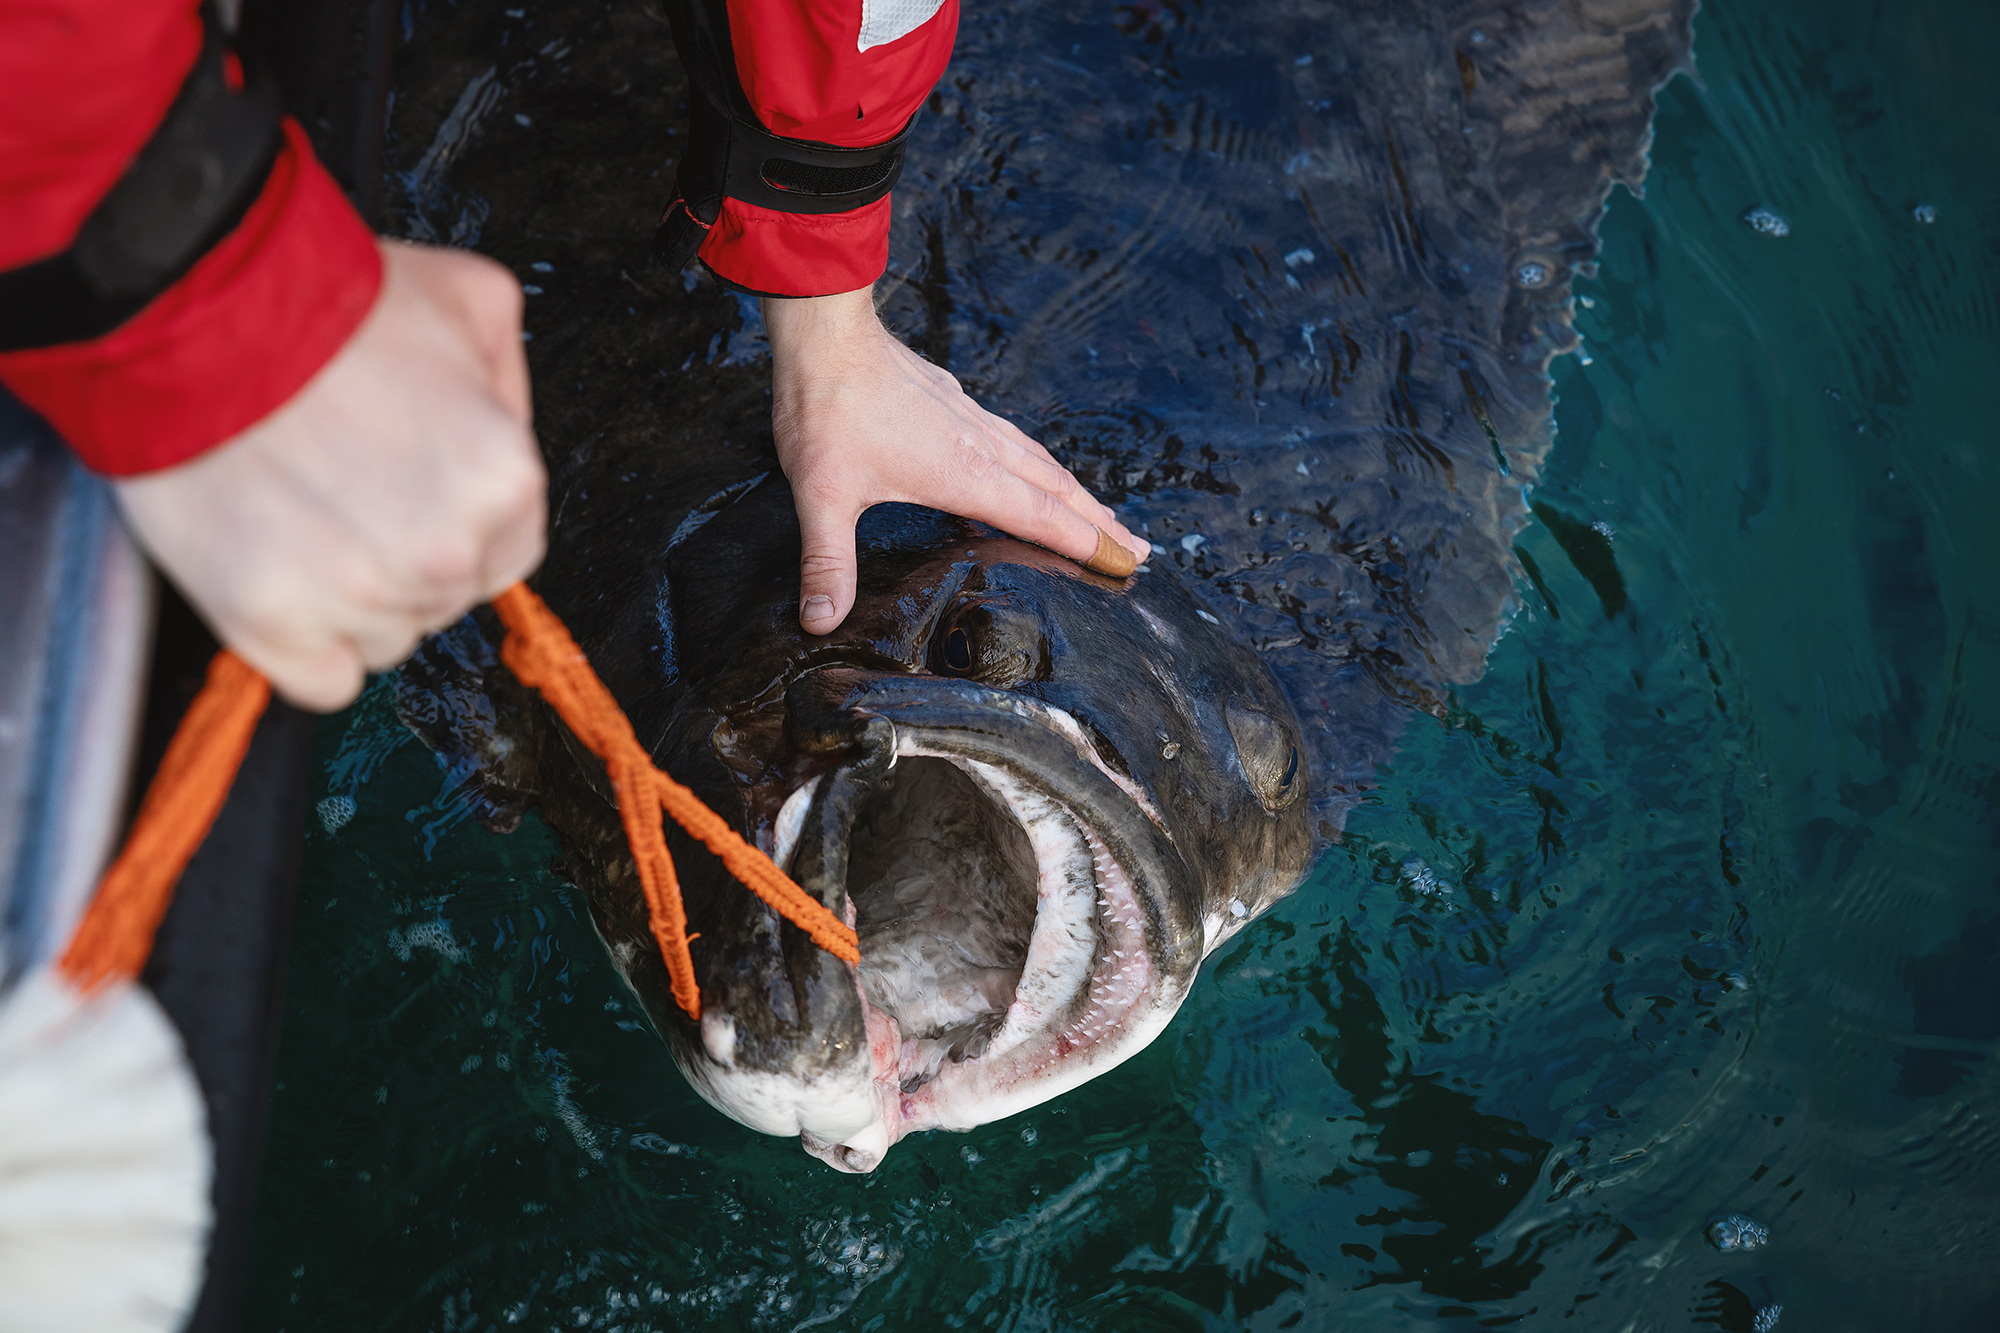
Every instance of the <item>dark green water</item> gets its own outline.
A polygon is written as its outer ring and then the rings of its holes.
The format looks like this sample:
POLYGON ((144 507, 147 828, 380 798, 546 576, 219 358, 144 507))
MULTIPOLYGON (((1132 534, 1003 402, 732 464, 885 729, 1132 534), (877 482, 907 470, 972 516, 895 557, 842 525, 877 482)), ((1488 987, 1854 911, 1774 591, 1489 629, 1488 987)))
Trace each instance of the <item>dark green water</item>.
MULTIPOLYGON (((1304 889, 1216 956, 1172 1030, 1142 1057, 1064 1099, 972 1134, 906 1140, 873 1177, 850 1178, 722 1118, 690 1093, 621 990, 538 822, 502 839, 465 820, 448 775, 399 728, 383 689, 320 729, 323 792, 356 800, 352 822, 308 840, 246 1326, 262 1329, 713 1328, 1385 1329, 1439 1323, 1618 1329, 1742 1328, 1777 1304, 1783 1329, 2000 1329, 2000 595, 2000 97, 1989 73, 2000 17, 1992 4, 1737 3, 1715 2, 1696 21, 1699 76, 1663 91, 1646 198, 1613 197, 1598 276, 1576 284, 1585 355, 1557 362, 1559 438, 1520 544, 1535 578, 1483 681, 1458 693, 1446 723, 1417 717, 1371 798, 1304 889), (1703 1228, 1736 1213, 1770 1229, 1764 1248, 1721 1254, 1703 1228), (1740 220, 1758 205, 1790 223, 1779 239, 1740 220)), ((435 5, 408 23, 413 50, 463 12, 435 5)), ((472 53, 428 123, 496 56, 472 53)), ((461 237, 477 235, 485 209, 454 200, 461 237)), ((1105 8, 1076 18, 1109 34, 1130 15, 1105 8)), ((497 215, 489 247, 514 261, 497 215)))

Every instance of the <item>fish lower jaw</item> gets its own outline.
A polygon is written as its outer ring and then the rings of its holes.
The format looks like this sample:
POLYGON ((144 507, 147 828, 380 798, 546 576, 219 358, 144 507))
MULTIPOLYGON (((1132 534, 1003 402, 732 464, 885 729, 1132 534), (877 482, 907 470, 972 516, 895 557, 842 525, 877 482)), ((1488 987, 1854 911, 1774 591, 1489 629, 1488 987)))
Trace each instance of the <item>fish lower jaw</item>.
POLYGON ((900 1084, 882 1079, 880 1072, 885 1066, 893 1067, 903 1043, 894 1017, 868 1005, 864 994, 862 1002, 867 1019, 871 1065, 875 1073, 872 1083, 875 1118, 860 1130, 841 1135, 837 1140, 822 1138, 806 1128, 800 1131, 801 1146, 811 1155, 846 1173, 862 1174, 871 1173, 886 1155, 887 1151, 909 1131, 902 1118, 900 1084))
POLYGON ((1185 990, 1160 972, 1147 946, 1144 915, 1132 877, 1093 828, 1075 811, 1030 788, 998 766, 960 756, 937 754, 949 759, 1019 821, 1034 851, 1037 873, 1035 922, 1013 1001, 981 1054, 947 1061, 935 1042, 904 1038, 895 1018, 869 1002, 866 984, 858 981, 869 1022, 875 1081, 885 1109, 879 1125, 894 1128, 890 1142, 925 1128, 964 1131, 1028 1109, 1080 1085, 1143 1049, 1167 1026, 1185 990))
POLYGON ((1103 934, 1090 966, 1066 1004, 1039 1011, 1018 1000, 986 1055, 940 1068, 936 1077, 900 1097, 899 1118, 906 1133, 922 1129, 968 1130, 1032 1108, 1084 1084, 1141 1051, 1167 1027, 1185 995, 1185 987, 1159 971, 1146 947, 1140 909, 1130 880, 1091 831, 1080 826, 1097 872, 1096 918, 1103 934))
MULTIPOLYGON (((1014 772, 1003 753, 981 754, 923 737, 910 727, 895 736, 893 759, 843 824, 846 909, 861 939, 861 964, 851 975, 868 1036, 867 1065, 852 1069, 838 1103, 797 1121, 802 1147, 839 1170, 866 1173, 906 1134, 929 1129, 969 1130, 1043 1103, 1090 1080, 1145 1048, 1169 1024, 1190 980, 1150 947, 1143 893, 1157 892, 1111 850, 1117 841, 1042 780, 1014 772)), ((837 779, 814 778, 784 800, 769 836, 779 863, 790 863, 796 848, 825 845, 824 807, 837 779)), ((1141 828, 1157 818, 1142 806, 1132 813, 1141 828)))

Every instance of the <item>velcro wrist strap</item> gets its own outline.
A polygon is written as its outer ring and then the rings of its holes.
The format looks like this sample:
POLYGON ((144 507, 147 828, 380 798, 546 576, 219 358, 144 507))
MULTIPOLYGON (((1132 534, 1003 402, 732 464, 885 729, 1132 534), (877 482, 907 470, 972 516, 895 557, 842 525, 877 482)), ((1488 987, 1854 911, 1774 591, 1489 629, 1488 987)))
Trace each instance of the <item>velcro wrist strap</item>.
POLYGON ((225 67, 227 51, 219 29, 210 21, 202 50, 161 124, 124 173, 88 215, 69 248, 55 255, 0 273, 0 353, 95 339, 117 328, 172 285, 233 230, 261 192, 281 143, 281 114, 275 90, 260 80, 233 92, 225 67))
POLYGON ((846 148, 779 137, 755 125, 731 121, 724 193, 728 197, 775 211, 809 214, 843 213, 874 202, 889 193, 901 174, 911 127, 907 125, 886 143, 863 148, 846 148))
POLYGON ((690 262, 727 197, 777 212, 800 214, 842 214, 873 203, 887 195, 900 178, 913 121, 887 142, 858 149, 782 137, 737 117, 716 116, 708 107, 696 108, 693 138, 721 139, 726 146, 722 154, 690 152, 679 165, 675 195, 654 237, 654 257, 676 270, 690 262))

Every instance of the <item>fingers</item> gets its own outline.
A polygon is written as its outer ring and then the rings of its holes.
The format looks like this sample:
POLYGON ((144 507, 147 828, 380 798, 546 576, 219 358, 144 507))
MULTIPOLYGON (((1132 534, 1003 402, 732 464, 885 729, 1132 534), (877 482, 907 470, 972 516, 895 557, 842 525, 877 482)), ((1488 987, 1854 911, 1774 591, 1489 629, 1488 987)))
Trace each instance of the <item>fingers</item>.
MULTIPOLYGON (((1012 460, 1002 458, 996 468, 989 455, 984 458, 962 457, 952 492, 946 499, 927 502, 991 525, 1020 538, 1040 544, 1081 563, 1089 561, 1097 552, 1099 521, 1080 512, 1056 492, 1007 467, 1012 460)), ((978 453, 982 442, 961 438, 958 445, 961 456, 978 453)), ((1117 525, 1106 510, 1102 523, 1107 529, 1117 525)))
MULTIPOLYGON (((1143 563, 1150 553, 1150 545, 1126 529, 1111 510, 1095 498, 1069 471, 1054 460, 1043 447, 1005 420, 995 417, 994 421, 1006 429, 999 440, 1002 464, 1026 482, 1054 497, 1086 522, 1103 531, 1143 563)), ((1078 556, 1065 549, 1063 553, 1088 562, 1089 553, 1078 556)))
POLYGON ((293 704, 317 712, 331 712, 351 703, 363 686, 367 671, 385 669, 403 660, 423 635, 440 626, 432 617, 399 608, 371 609, 324 595, 314 571, 276 556, 252 577, 234 582, 162 522, 144 492, 120 495, 135 534, 164 559, 169 573, 220 639, 270 680, 275 691, 293 704))
POLYGON ((332 712, 351 703, 363 687, 367 673, 390 669, 403 662, 426 636, 456 621, 465 612, 463 604, 417 609, 397 607, 371 611, 350 606, 329 616, 305 617, 296 614, 299 601, 310 596, 312 589, 301 585, 290 606, 261 616, 226 612, 215 617, 216 634, 271 680, 274 690, 294 704, 316 712, 332 712))
POLYGON ((448 621, 532 572, 545 550, 546 474, 531 430, 527 368, 520 337, 522 294, 514 275, 497 263, 467 252, 383 243, 390 285, 401 289, 399 312, 404 354, 411 365, 427 355, 440 363, 404 386, 404 401, 390 411, 397 425, 371 423, 379 434, 399 431, 422 439, 420 448, 402 450, 386 464, 406 474, 401 500, 390 487, 380 503, 359 514, 379 550, 395 557, 381 562, 390 578, 402 577, 407 604, 429 619, 448 621), (458 386, 450 384, 453 364, 466 372, 458 386), (458 347, 472 354, 464 360, 454 354, 458 347))
POLYGON ((351 634, 323 641, 316 647, 300 646, 271 635, 226 623, 217 623, 218 637, 269 679, 275 691, 295 705, 313 712, 333 712, 350 704, 360 694, 368 673, 390 669, 405 660, 425 636, 457 619, 456 615, 442 621, 410 616, 385 616, 355 626, 351 634))
POLYGON ((1084 563, 1115 570, 1126 562, 1098 551, 1102 534, 1139 562, 1151 551, 1035 440, 974 402, 949 372, 926 362, 880 328, 871 308, 855 301, 856 318, 841 321, 823 313, 813 301, 765 303, 773 350, 773 434, 780 462, 793 483, 802 535, 801 623, 810 634, 829 634, 849 613, 856 587, 854 521, 868 506, 889 500, 921 504, 975 519, 1084 563))
POLYGON ((521 331, 524 296, 518 281, 504 266, 478 255, 461 254, 470 263, 460 279, 466 313, 486 363, 490 391, 519 425, 527 426, 531 420, 530 382, 521 331))
POLYGON ((406 583, 383 570, 377 552, 342 538, 336 518, 311 507, 294 507, 281 526, 262 530, 232 518, 228 501, 204 496, 213 527, 231 535, 225 547, 210 544, 210 531, 189 528, 187 494, 178 481, 142 480, 121 484, 121 498, 135 533, 164 561, 171 575, 221 639, 271 680, 275 691, 295 704, 316 711, 333 711, 353 701, 369 672, 386 669, 402 661, 425 635, 458 619, 465 606, 432 593, 426 600, 411 602, 406 583), (238 548, 253 550, 262 558, 250 563, 235 560, 238 548))
POLYGON ((523 297, 519 283, 506 268, 479 255, 454 255, 468 263, 461 276, 462 297, 474 340, 482 351, 487 375, 486 390, 509 419, 481 449, 477 471, 484 488, 471 520, 484 539, 473 600, 485 601, 535 570, 545 550, 546 472, 530 428, 532 413, 529 374, 521 336, 523 297))
POLYGON ((416 598, 457 604, 446 608, 454 617, 472 604, 487 600, 532 572, 541 562, 546 540, 546 471, 532 433, 513 417, 489 411, 483 421, 465 421, 466 446, 442 463, 451 475, 439 478, 437 500, 426 516, 425 535, 405 537, 404 541, 426 541, 438 548, 433 563, 417 565, 418 585, 411 590, 416 598))
POLYGON ((507 588, 529 576, 542 563, 546 550, 546 476, 536 455, 532 475, 521 479, 512 493, 512 500, 496 509, 474 601, 489 601, 507 588))
POLYGON ((801 535, 801 561, 800 624, 808 634, 825 635, 837 629, 852 608, 857 582, 855 530, 859 509, 841 493, 816 488, 808 482, 795 483, 795 500, 801 535))
MULTIPOLYGON (((1136 562, 1143 563, 1150 553, 1150 545, 1124 527, 1114 513, 1097 499, 1038 442, 1004 418, 988 412, 967 400, 993 444, 1002 465, 1037 489, 1046 492, 1132 554, 1136 562)), ((1085 563, 1092 563, 1092 552, 1079 554, 1065 547, 1054 548, 1085 563)))
POLYGON ((378 241, 390 282, 412 286, 461 324, 467 339, 484 364, 491 391, 520 423, 527 423, 529 395, 525 356, 520 335, 524 297, 519 283, 508 268, 473 252, 418 245, 385 239, 378 241))

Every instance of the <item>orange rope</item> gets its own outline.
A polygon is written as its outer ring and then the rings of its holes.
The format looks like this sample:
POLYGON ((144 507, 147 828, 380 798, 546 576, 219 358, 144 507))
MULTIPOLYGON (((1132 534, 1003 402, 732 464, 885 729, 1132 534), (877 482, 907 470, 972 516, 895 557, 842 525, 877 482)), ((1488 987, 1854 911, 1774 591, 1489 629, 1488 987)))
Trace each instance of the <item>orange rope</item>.
POLYGON ((858 942, 855 932, 793 881, 763 853, 746 842, 687 788, 656 768, 623 714, 561 622, 536 595, 517 582, 492 603, 508 630, 501 658, 522 682, 537 689, 587 748, 605 762, 648 901, 651 927, 667 964, 676 1000, 691 1017, 700 1018, 700 997, 694 977, 678 884, 656 812, 662 810, 722 860, 730 873, 785 918, 801 928, 821 948, 851 964, 859 963, 858 942))
POLYGON ((270 696, 269 682, 234 653, 224 650, 211 661, 205 681, 169 743, 122 850, 106 872, 58 967, 74 986, 88 994, 111 981, 136 979, 144 965, 178 880, 218 815, 270 696))
MULTIPOLYGON (((701 1012, 678 881, 658 816, 662 810, 719 857, 731 874, 828 952, 853 965, 859 960, 857 935, 679 783, 653 765, 627 720, 559 619, 526 586, 516 583, 493 602, 508 630, 501 657, 524 683, 537 689, 588 749, 606 763, 647 901, 650 923, 667 965, 676 1002, 696 1020, 701 1012)), ((179 877, 220 811, 270 694, 268 681, 226 649, 213 659, 205 684, 178 727, 118 859, 111 865, 58 967, 86 992, 114 978, 135 978, 142 969, 179 877)))

